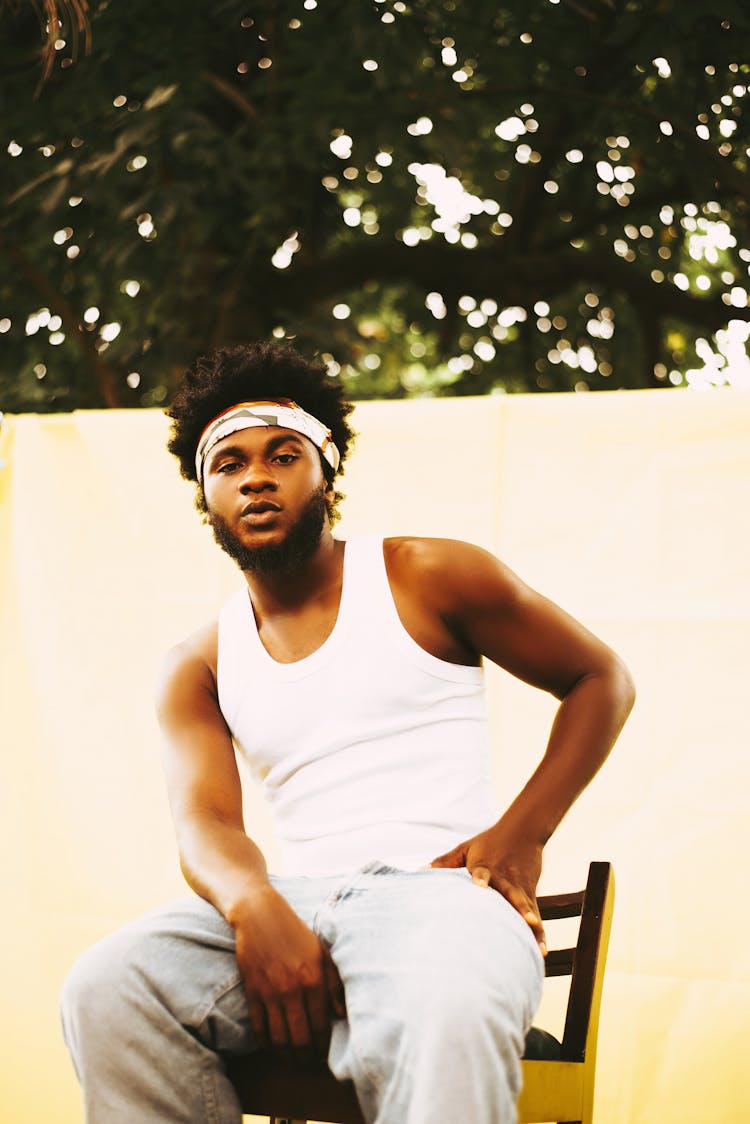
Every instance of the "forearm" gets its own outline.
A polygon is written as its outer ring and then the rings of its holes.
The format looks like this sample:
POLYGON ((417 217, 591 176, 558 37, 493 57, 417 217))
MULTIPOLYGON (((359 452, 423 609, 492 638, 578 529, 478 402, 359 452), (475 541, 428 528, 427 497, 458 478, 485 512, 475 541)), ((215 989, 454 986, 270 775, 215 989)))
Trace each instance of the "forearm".
POLYGON ((219 910, 235 931, 235 955, 247 998, 249 1018, 258 1044, 298 1050, 303 1058, 314 1053, 325 1059, 330 1037, 330 1016, 345 1017, 346 1010, 341 981, 328 950, 317 935, 295 912, 280 893, 269 884, 264 855, 239 824, 223 820, 214 812, 203 810, 180 819, 177 830, 182 869, 191 887, 219 910))
POLYGON ((259 847, 247 836, 242 827, 227 823, 208 810, 186 815, 178 825, 177 832, 181 868, 187 882, 194 891, 214 905, 233 926, 259 893, 269 888, 265 859, 259 847))
POLYGON ((519 835, 529 841, 545 844, 573 803, 594 776, 610 752, 632 707, 635 695, 631 678, 623 664, 615 663, 607 670, 584 677, 563 699, 557 711, 543 759, 526 785, 501 818, 497 828, 519 835))

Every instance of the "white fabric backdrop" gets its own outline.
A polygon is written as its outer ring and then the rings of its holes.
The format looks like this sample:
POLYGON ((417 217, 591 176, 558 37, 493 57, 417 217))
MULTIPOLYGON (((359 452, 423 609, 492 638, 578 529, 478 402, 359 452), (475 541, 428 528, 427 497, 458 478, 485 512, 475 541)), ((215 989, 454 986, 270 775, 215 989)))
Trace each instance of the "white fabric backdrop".
MULTIPOLYGON (((360 437, 342 484, 347 494, 339 535, 367 530, 465 537, 492 549, 528 581, 577 616, 623 654, 638 681, 639 701, 613 756, 548 846, 542 888, 551 892, 580 883, 590 858, 609 858, 616 864, 617 902, 601 1029, 597 1113, 608 1124, 735 1124, 750 1117, 742 1051, 747 1041, 750 1003, 746 938, 750 914, 743 866, 748 847, 750 546, 750 393, 729 390, 710 394, 660 391, 362 404, 354 417, 360 437)), ((163 651, 216 612, 241 579, 213 544, 164 448, 166 424, 159 412, 96 412, 6 418, 0 434, 0 712, 3 721, 0 819, 6 909, 0 948, 6 1044, 0 1065, 4 1120, 18 1124, 71 1124, 81 1118, 77 1086, 59 1036, 55 999, 65 971, 79 950, 134 914, 182 890, 161 774, 151 697, 163 651)), ((493 670, 491 699, 498 801, 507 802, 529 773, 543 748, 553 708, 551 699, 493 670)), ((274 852, 267 817, 251 792, 247 824, 274 852)), ((539 1021, 554 1030, 562 999, 552 984, 539 1021)))

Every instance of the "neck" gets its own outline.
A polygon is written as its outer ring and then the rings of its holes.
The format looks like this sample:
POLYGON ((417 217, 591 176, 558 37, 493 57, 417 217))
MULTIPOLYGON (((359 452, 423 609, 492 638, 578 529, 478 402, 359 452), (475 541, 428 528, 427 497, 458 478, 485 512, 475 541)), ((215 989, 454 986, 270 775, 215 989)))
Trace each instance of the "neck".
POLYGON ((276 573, 259 575, 250 571, 243 571, 254 606, 265 613, 293 608, 319 596, 323 591, 341 580, 344 543, 333 538, 330 526, 326 523, 315 551, 303 563, 276 573))

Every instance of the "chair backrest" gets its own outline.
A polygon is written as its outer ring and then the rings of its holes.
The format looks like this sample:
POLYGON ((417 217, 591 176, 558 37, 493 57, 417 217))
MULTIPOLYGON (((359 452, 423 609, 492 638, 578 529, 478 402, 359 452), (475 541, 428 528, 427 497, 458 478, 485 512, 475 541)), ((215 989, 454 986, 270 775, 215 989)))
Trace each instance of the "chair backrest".
POLYGON ((580 922, 576 947, 550 949, 544 965, 547 977, 571 975, 571 980, 560 1060, 582 1062, 595 1048, 603 981, 614 902, 614 877, 611 864, 606 862, 591 862, 585 891, 540 897, 538 901, 542 917, 545 921, 579 916, 580 922))

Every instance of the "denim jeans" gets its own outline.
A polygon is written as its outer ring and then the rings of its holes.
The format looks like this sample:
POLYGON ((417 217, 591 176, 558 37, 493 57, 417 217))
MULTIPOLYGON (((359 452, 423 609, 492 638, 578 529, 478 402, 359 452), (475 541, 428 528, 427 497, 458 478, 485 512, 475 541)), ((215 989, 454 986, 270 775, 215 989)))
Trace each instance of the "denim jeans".
MULTIPOLYGON (((353 1079, 365 1118, 373 1124, 421 1124, 469 1120, 474 1124, 511 1124, 515 1119, 524 1039, 541 995, 544 965, 531 931, 514 909, 496 891, 473 884, 467 870, 398 871, 374 862, 348 878, 272 878, 273 885, 330 948, 345 989, 347 1018, 334 1021, 328 1060, 336 1077, 353 1079)), ((87 1124, 239 1124, 241 1117, 236 1095, 224 1072, 223 1055, 251 1052, 254 1041, 234 951, 233 930, 211 905, 195 896, 157 909, 93 946, 75 965, 63 987, 62 1006, 64 1033, 83 1087, 87 1124)))

